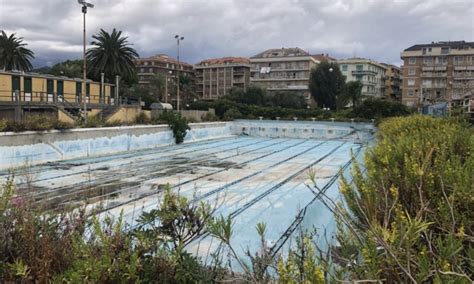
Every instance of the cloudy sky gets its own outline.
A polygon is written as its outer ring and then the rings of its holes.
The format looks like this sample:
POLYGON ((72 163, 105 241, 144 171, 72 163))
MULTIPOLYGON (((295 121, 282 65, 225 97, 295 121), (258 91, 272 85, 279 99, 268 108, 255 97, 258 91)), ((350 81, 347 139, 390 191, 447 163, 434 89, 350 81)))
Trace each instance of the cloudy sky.
MULTIPOLYGON (((115 28, 122 30, 142 57, 161 53, 176 54, 175 33, 185 37, 181 47, 181 56, 186 62, 195 63, 203 59, 224 56, 251 56, 269 48, 292 47, 297 46, 313 53, 327 53, 337 58, 345 58, 354 56, 371 58, 379 61, 398 64, 400 51, 414 44, 435 41, 458 40, 474 41, 474 0, 89 0, 96 5, 87 15, 88 39, 101 28, 109 31, 115 28)), ((10 33, 14 32, 23 37, 35 54, 35 67, 50 65, 63 60, 80 58, 82 49, 82 15, 77 0, 0 0, 0 29, 10 33)))

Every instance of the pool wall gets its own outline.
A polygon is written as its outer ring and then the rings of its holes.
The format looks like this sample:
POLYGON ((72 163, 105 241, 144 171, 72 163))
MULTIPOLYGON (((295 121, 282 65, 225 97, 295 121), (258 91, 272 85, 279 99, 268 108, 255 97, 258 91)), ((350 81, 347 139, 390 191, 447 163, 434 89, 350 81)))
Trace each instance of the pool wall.
MULTIPOLYGON (((0 133, 0 170, 70 159, 113 154, 133 150, 149 149, 161 146, 174 144, 173 134, 166 125, 153 125, 151 126, 130 126, 101 128, 75 129, 63 131, 56 130, 44 132, 0 133)), ((235 135, 246 135, 260 137, 279 138, 334 139, 367 140, 373 135, 373 124, 299 121, 237 120, 232 122, 190 123, 191 129, 185 137, 185 143, 196 141, 215 139, 229 137, 235 135)))
POLYGON ((317 121, 287 121, 259 120, 236 120, 230 125, 231 131, 235 134, 241 134, 258 137, 285 138, 318 139, 326 139, 361 140, 370 140, 375 130, 373 124, 363 123, 329 122, 317 121))
MULTIPOLYGON (((19 133, 0 133, 0 170, 62 160, 118 153, 133 150, 149 149, 161 146, 174 144, 173 134, 166 125, 154 125, 152 126, 134 126, 99 128, 79 129, 60 131, 35 132, 31 131, 19 133)), ((214 122, 212 123, 203 123, 191 124, 191 129, 185 137, 185 143, 202 140, 222 138, 232 136, 228 124, 224 122, 214 122)))

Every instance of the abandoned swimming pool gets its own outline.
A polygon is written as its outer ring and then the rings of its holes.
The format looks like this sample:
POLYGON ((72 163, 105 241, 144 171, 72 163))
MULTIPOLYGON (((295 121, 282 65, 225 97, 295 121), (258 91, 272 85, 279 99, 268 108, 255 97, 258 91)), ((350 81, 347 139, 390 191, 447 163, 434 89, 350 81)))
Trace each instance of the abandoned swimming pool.
MULTIPOLYGON (((368 124, 347 124, 308 122, 245 121, 237 121, 232 123, 216 124, 206 127, 194 128, 183 145, 172 145, 167 141, 149 148, 145 147, 130 148, 130 141, 126 151, 110 151, 100 155, 89 155, 81 156, 75 152, 76 158, 63 159, 59 157, 48 162, 17 169, 15 179, 20 192, 34 197, 37 203, 47 208, 58 208, 64 206, 79 206, 87 202, 89 207, 100 207, 101 214, 115 217, 122 213, 129 229, 136 225, 136 220, 140 213, 155 208, 162 188, 168 185, 185 197, 216 205, 216 215, 233 216, 234 224, 232 243, 242 256, 246 250, 257 251, 260 245, 255 225, 263 221, 267 226, 267 237, 269 249, 275 255, 284 251, 297 227, 316 228, 319 235, 318 244, 324 246, 334 230, 335 223, 330 210, 324 206, 318 196, 318 192, 334 201, 339 200, 338 181, 341 175, 349 175, 352 154, 359 160, 372 138, 373 126, 368 124), (309 172, 314 173, 316 186, 309 179, 309 172)), ((103 137, 91 137, 48 142, 49 144, 58 143, 55 150, 64 156, 69 152, 61 149, 61 145, 75 145, 65 149, 87 149, 88 153, 95 147, 104 147, 100 139, 113 140, 124 133, 103 137)), ((206 235, 191 245, 189 251, 206 258, 219 244, 206 235)), ((15 147, 43 148, 35 144, 8 146, 15 147)), ((169 133, 160 130, 157 135, 169 138, 169 133)), ((5 178, 8 174, 6 169, 1 173, 5 178)), ((3 148, 4 156, 11 152, 3 148)))

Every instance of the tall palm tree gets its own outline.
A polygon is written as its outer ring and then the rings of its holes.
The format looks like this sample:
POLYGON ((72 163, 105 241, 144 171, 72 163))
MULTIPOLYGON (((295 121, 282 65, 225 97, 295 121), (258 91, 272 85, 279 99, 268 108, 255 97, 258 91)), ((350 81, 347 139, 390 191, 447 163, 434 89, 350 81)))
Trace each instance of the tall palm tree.
POLYGON ((127 37, 122 36, 122 31, 118 31, 114 28, 110 34, 102 29, 99 33, 93 36, 94 41, 90 42, 94 46, 87 51, 87 59, 90 72, 91 75, 96 78, 100 78, 100 73, 104 73, 106 79, 113 82, 116 75, 118 75, 126 81, 133 81, 136 77, 136 71, 134 61, 140 55, 131 47, 127 37))
POLYGON ((5 70, 9 70, 28 71, 32 69, 31 59, 34 59, 34 52, 24 46, 28 45, 23 42, 23 38, 17 37, 14 33, 9 36, 3 30, 0 35, 0 69, 5 70))

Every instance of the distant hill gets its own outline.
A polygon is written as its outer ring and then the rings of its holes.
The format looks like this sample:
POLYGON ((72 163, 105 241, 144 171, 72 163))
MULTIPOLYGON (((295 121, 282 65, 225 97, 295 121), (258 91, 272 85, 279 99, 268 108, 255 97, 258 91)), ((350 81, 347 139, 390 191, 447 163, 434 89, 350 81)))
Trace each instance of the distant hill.
POLYGON ((51 72, 51 67, 47 66, 43 66, 43 67, 36 68, 32 70, 32 72, 39 73, 44 73, 42 74, 49 73, 51 72))

